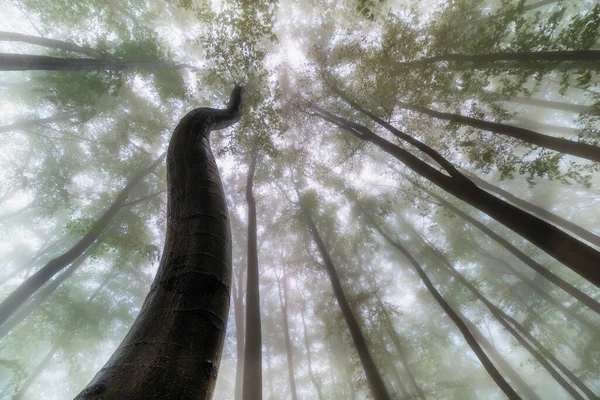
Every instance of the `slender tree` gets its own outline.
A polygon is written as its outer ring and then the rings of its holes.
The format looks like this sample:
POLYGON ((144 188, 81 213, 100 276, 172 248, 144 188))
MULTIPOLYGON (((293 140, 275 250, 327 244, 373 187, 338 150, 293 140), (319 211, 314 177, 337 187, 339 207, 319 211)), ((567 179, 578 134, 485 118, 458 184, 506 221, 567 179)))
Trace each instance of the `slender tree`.
POLYGON ((170 140, 167 159, 167 178, 168 194, 167 229, 163 254, 153 285, 131 329, 109 361, 76 398, 85 399, 127 398, 132 400, 149 398, 210 399, 214 389, 225 335, 230 296, 231 266, 231 236, 226 202, 217 165, 210 147, 209 135, 212 130, 225 128, 237 122, 241 116, 242 88, 237 85, 232 93, 227 109, 198 108, 191 111, 180 121, 170 140))
POLYGON ((251 151, 251 156, 247 179, 246 192, 246 199, 248 206, 248 223, 247 262, 248 262, 246 292, 246 313, 243 386, 243 400, 262 400, 262 337, 260 305, 259 278, 256 209, 256 204, 253 192, 253 186, 258 154, 258 147, 256 143, 251 151))
POLYGON ((286 269, 284 265, 282 275, 277 281, 278 287, 278 292, 282 315, 283 323, 283 331, 285 342, 288 374, 290 385, 290 389, 292 400, 297 400, 298 398, 297 392, 293 358, 293 351, 290 334, 289 325, 288 300, 287 278, 286 269))
POLYGON ((303 328, 303 338, 306 352, 308 375, 311 382, 314 386, 317 392, 317 396, 318 400, 324 400, 322 389, 322 383, 321 378, 317 376, 313 370, 312 363, 311 347, 308 336, 308 330, 305 318, 306 308, 306 302, 304 298, 300 292, 302 299, 302 303, 300 311, 303 328))
POLYGON ((134 175, 128 182, 106 211, 95 221, 87 233, 76 243, 68 250, 59 256, 51 260, 43 267, 27 279, 8 296, 0 305, 0 326, 5 323, 8 318, 15 313, 16 310, 41 287, 57 274, 78 258, 96 241, 128 199, 130 193, 137 184, 146 176, 154 171, 164 160, 166 153, 164 153, 147 168, 134 175))
POLYGON ((85 55, 91 57, 97 57, 101 55, 100 53, 88 47, 78 45, 74 43, 65 41, 30 35, 12 32, 0 31, 0 41, 19 42, 27 43, 39 46, 55 49, 62 50, 85 55))
POLYGON ((390 396, 379 371, 368 348, 365 338, 348 302, 335 267, 323 240, 306 206, 301 199, 299 205, 308 230, 318 249, 331 282, 335 296, 340 307, 363 367, 373 398, 377 400, 391 400, 390 396))
POLYGON ((235 318, 234 318, 236 333, 236 373, 234 395, 236 400, 242 400, 242 395, 244 356, 244 334, 245 336, 244 321, 245 317, 244 315, 243 292, 242 279, 243 273, 239 272, 238 273, 232 283, 232 293, 235 318))

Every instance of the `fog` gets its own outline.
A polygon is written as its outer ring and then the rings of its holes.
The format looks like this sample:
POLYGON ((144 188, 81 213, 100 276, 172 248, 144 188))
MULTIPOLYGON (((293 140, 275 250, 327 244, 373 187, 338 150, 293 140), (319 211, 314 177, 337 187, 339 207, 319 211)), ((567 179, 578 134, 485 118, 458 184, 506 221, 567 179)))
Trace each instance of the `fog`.
POLYGON ((71 1, 6 0, 0 6, 0 399, 200 398, 205 399, 597 399, 600 394, 600 20, 600 4, 594 1, 438 0, 249 1, 239 0, 105 0, 71 1))

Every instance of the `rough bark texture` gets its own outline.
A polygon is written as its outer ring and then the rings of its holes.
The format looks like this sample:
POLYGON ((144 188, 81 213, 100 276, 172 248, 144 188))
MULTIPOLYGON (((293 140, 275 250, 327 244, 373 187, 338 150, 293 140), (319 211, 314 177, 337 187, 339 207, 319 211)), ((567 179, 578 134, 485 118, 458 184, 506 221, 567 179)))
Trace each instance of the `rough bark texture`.
POLYGON ((262 400, 262 339, 260 305, 258 252, 257 235, 256 205, 253 193, 253 184, 257 158, 257 148, 255 147, 252 151, 249 169, 247 178, 246 197, 248 208, 248 228, 247 259, 248 263, 246 293, 246 310, 244 367, 242 396, 243 400, 262 400))
POLYGON ((165 154, 163 154, 150 166, 135 175, 129 181, 110 206, 97 221, 96 220, 88 232, 66 252, 51 260, 43 267, 27 279, 6 298, 0 305, 0 326, 41 287, 53 277, 83 254, 98 238, 111 221, 126 201, 133 188, 147 175, 154 171, 163 161, 165 154))
MULTIPOLYGON (((318 117, 333 124, 363 140, 369 141, 397 159, 412 170, 441 188, 482 211, 522 236, 561 262, 586 279, 598 286, 600 282, 600 252, 583 243, 550 224, 486 192, 478 187, 463 175, 456 175, 456 168, 448 169, 449 176, 432 167, 409 152, 377 135, 365 126, 352 122, 331 113, 319 107, 313 106, 312 109, 318 117)), ((376 122, 381 123, 378 118, 376 122)))
POLYGON ((542 218, 557 225, 562 228, 576 235, 598 247, 600 247, 600 236, 597 235, 583 228, 582 227, 536 205, 528 202, 517 197, 505 190, 471 174, 467 175, 474 183, 484 189, 497 194, 513 204, 542 218))
POLYGON ((290 389, 292 400, 296 400, 298 399, 295 376, 293 358, 293 349, 292 347, 289 329, 288 310, 287 278, 285 268, 284 266, 283 271, 283 275, 281 279, 278 279, 278 289, 280 304, 282 310, 282 314, 286 351, 289 382, 290 382, 290 389))
POLYGON ((73 43, 60 40, 44 38, 42 37, 4 31, 0 31, 0 41, 7 41, 27 43, 44 47, 67 51, 85 55, 92 57, 99 57, 99 53, 87 47, 80 46, 73 43))
POLYGON ((388 244, 395 248, 404 255, 429 291, 448 316, 455 324, 462 334, 465 340, 482 364, 490 376, 509 399, 521 399, 521 398, 496 368, 480 346, 477 341, 461 318, 457 314, 433 285, 420 265, 407 249, 397 241, 391 238, 378 224, 368 212, 361 210, 375 230, 381 234, 388 244))
POLYGON ((371 394, 375 400, 389 400, 391 399, 380 373, 371 355, 361 329, 352 311, 342 287, 340 280, 332 260, 312 218, 306 206, 301 202, 300 206, 305 222, 321 256, 332 285, 333 291, 348 327, 366 376, 370 388, 371 394))
POLYGON ((193 68, 193 66, 182 64, 172 64, 160 62, 147 62, 97 59, 75 58, 63 58, 47 56, 35 55, 0 53, 0 71, 48 70, 110 70, 119 71, 129 69, 170 69, 193 68))
POLYGON ((139 314, 129 332, 108 362, 76 399, 210 399, 214 390, 226 328, 230 297, 231 269, 231 236, 226 202, 217 165, 210 147, 209 135, 212 130, 228 127, 240 119, 242 87, 235 87, 227 110, 199 108, 188 113, 180 122, 173 133, 168 149, 167 166, 168 201, 166 238, 161 261, 154 281, 139 314))

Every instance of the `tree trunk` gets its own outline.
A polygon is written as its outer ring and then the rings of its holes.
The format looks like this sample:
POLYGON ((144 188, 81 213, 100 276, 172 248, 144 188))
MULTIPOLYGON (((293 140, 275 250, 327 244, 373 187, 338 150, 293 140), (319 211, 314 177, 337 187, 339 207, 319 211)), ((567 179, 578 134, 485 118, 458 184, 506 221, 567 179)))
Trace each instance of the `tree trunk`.
POLYGON ((10 32, 0 31, 0 41, 21 42, 54 49, 62 50, 85 55, 92 57, 97 57, 101 55, 99 52, 93 50, 88 47, 80 46, 70 42, 60 40, 44 38, 42 37, 10 32))
POLYGON ((196 68, 186 64, 172 64, 155 61, 134 61, 112 60, 77 58, 63 58, 47 56, 19 54, 0 53, 0 71, 48 70, 107 70, 120 71, 130 69, 171 69, 196 68))
POLYGON ((0 326, 4 324, 9 317, 15 313, 17 309, 25 303, 34 293, 54 276, 73 262, 85 252, 98 238, 106 228, 126 201, 131 191, 144 177, 152 172, 162 163, 166 153, 163 153, 154 163, 147 168, 139 172, 132 177, 107 210, 94 223, 86 234, 68 250, 59 256, 51 260, 43 267, 27 279, 8 296, 0 305, 0 326))
POLYGON ((280 304, 282 311, 285 344, 286 348, 287 361, 288 373, 290 385, 290 389, 292 400, 298 400, 295 377, 293 359, 293 350, 290 337, 288 317, 288 301, 286 269, 283 266, 283 275, 281 279, 283 280, 283 286, 278 278, 277 282, 280 304))
POLYGON ((300 200, 300 207, 309 232, 313 239, 318 249, 331 282, 334 294, 347 324, 366 376, 370 388, 371 394, 375 400, 389 400, 391 399, 380 373, 376 366, 368 348, 365 338, 359 325, 352 311, 342 287, 340 280, 332 260, 312 218, 306 206, 300 200))
MULTIPOLYGON (((545 51, 502 53, 477 54, 473 55, 459 54, 444 54, 401 63, 398 65, 408 67, 421 66, 443 62, 457 62, 470 63, 464 67, 495 67, 504 65, 512 68, 520 66, 512 63, 504 64, 494 64, 497 62, 537 62, 552 63, 575 62, 574 67, 580 68, 584 65, 589 68, 596 69, 600 60, 600 51, 590 50, 566 50, 564 51, 545 51)), ((564 67, 568 68, 569 64, 564 67)))
POLYGON ((571 112, 579 114, 589 111, 591 107, 582 105, 572 104, 556 101, 536 99, 520 97, 514 96, 510 97, 500 93, 492 92, 485 92, 498 100, 505 101, 512 103, 523 105, 541 107, 539 108, 552 109, 562 111, 571 112))
POLYGON ((517 206, 566 230, 576 235, 598 247, 600 247, 600 237, 576 224, 569 221, 553 213, 533 204, 519 198, 513 195, 507 191, 484 180, 472 174, 467 174, 470 179, 477 185, 486 190, 495 193, 517 206))
POLYGON ((534 130, 536 129, 542 131, 550 132, 556 134, 566 135, 573 136, 577 136, 580 134, 580 130, 576 128, 541 123, 533 120, 521 117, 515 116, 507 124, 519 126, 523 128, 534 130))
POLYGON ((421 186, 421 190, 427 193, 441 203, 444 207, 453 212, 483 232, 487 236, 499 244, 520 260, 539 274, 543 276, 558 287, 575 298, 580 301, 593 311, 600 314, 600 304, 590 296, 570 284, 541 265, 514 246, 510 242, 499 235, 486 226, 458 208, 437 194, 421 186))
POLYGON ((153 284, 139 314, 129 332, 108 362, 76 398, 81 400, 102 399, 210 399, 214 390, 226 328, 229 307, 231 272, 231 237, 226 202, 217 165, 211 150, 209 138, 211 130, 226 128, 239 120, 241 112, 242 88, 235 86, 227 110, 200 108, 191 111, 182 119, 174 131, 168 148, 167 167, 168 202, 166 235, 162 258, 153 284))
MULTIPOLYGON (((522 236, 586 279, 598 286, 600 282, 600 252, 588 246, 548 223, 482 190, 454 168, 444 167, 451 176, 446 175, 421 160, 407 151, 378 136, 365 126, 348 121, 321 108, 313 106, 312 108, 318 117, 332 123, 359 138, 371 142, 403 163, 412 170, 453 195, 482 211, 522 236)), ((376 122, 384 126, 395 134, 402 133, 384 121, 374 116, 376 122)), ((438 159, 444 159, 441 155, 437 154, 438 159)), ((429 147, 430 152, 436 152, 429 147)), ((364 110, 367 115, 372 114, 364 110)))
POLYGON ((260 305, 259 280, 258 252, 257 237, 256 205, 253 193, 253 183, 257 160, 258 149, 255 145, 251 152, 251 157, 247 179, 246 196, 248 207, 248 234, 247 253, 248 261, 246 295, 246 329, 243 383, 243 400, 262 400, 262 341, 260 305))
POLYGON ((37 119, 26 120, 15 122, 15 123, 0 127, 0 133, 10 132, 16 130, 24 129, 49 123, 64 121, 69 119, 76 115, 74 112, 62 112, 57 114, 56 114, 49 117, 37 119))
POLYGON ((309 340, 308 337, 308 331, 305 319, 305 311, 306 305, 304 299, 302 299, 301 316, 303 327, 303 335, 305 347, 307 354, 307 365, 309 378, 315 387, 317 392, 317 396, 318 400, 324 400, 322 389, 322 383, 319 376, 318 378, 314 373, 312 367, 312 360, 309 340))
MULTIPOLYGON (((557 3, 562 0, 542 0, 535 3, 523 6, 521 10, 522 13, 540 8, 544 6, 552 4, 557 3)), ((482 25, 481 24, 496 18, 502 18, 505 14, 495 14, 497 15, 492 15, 485 17, 480 18, 473 21, 466 21, 466 24, 474 26, 482 25)))
POLYGON ((379 225, 368 212, 361 207, 362 214, 368 219, 370 224, 386 241, 390 245, 396 249, 405 256, 428 290, 461 332, 464 338, 490 376, 509 399, 522 399, 500 373, 493 364, 479 345, 477 341, 461 318, 457 314, 432 284, 427 275, 420 265, 407 249, 397 241, 391 238, 379 225))
POLYGON ((389 368, 386 368, 387 372, 392 375, 392 379, 390 379, 393 390, 393 398, 399 397, 403 399, 407 398, 408 394, 407 390, 396 364, 395 358, 393 354, 387 349, 387 343, 380 329, 375 328, 373 334, 377 334, 379 345, 382 352, 389 368))
POLYGON ((528 129, 506 124, 481 120, 457 114, 436 111, 431 109, 398 101, 396 105, 403 109, 414 111, 439 119, 469 126, 507 136, 518 139, 531 144, 553 150, 563 154, 568 154, 596 162, 600 162, 600 147, 580 142, 573 141, 566 139, 542 134, 528 129))
POLYGON ((237 280, 240 289, 237 289, 235 279, 232 284, 234 310, 235 318, 234 318, 236 333, 236 374, 234 396, 234 400, 242 400, 242 386, 244 358, 244 337, 245 333, 244 326, 244 306, 242 298, 243 293, 242 286, 242 273, 237 280))

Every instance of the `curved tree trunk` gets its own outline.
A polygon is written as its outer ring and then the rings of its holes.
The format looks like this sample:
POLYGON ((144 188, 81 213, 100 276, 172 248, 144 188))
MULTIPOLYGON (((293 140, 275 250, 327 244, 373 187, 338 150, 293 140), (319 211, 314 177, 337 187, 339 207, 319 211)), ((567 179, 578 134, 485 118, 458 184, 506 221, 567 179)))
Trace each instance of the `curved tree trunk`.
POLYGON ((372 227, 385 239, 387 243, 402 253, 410 263, 415 271, 419 276, 426 287, 451 320, 453 321, 462 334, 464 338, 490 376, 509 399, 522 399, 520 397, 493 364, 480 346, 477 341, 461 318, 457 314, 433 285, 420 265, 407 249, 397 241, 391 238, 379 225, 368 212, 361 208, 362 212, 369 222, 372 227))
POLYGON ((0 326, 41 287, 57 274, 78 258, 95 242, 117 213, 125 203, 131 191, 144 177, 152 172, 162 163, 166 153, 163 153, 152 165, 133 176, 116 198, 111 205, 91 227, 89 231, 76 243, 68 250, 59 256, 51 260, 43 267, 27 279, 6 298, 0 305, 0 326))
POLYGON ((49 48, 57 49, 85 55, 92 57, 97 57, 101 55, 99 52, 93 50, 88 47, 80 46, 70 42, 60 40, 52 39, 12 32, 0 31, 0 41, 22 42, 49 48))
POLYGON ((262 340, 259 283, 258 249, 257 238, 256 204, 253 194, 253 185, 256 166, 258 149, 255 145, 251 152, 251 157, 247 179, 246 196, 248 207, 248 231, 247 254, 248 267, 247 272, 246 298, 245 349, 244 357, 243 394, 242 399, 247 400, 262 400, 262 340))
POLYGON ((212 130, 228 127, 240 119, 242 87, 235 87, 227 110, 199 108, 188 113, 180 122, 173 133, 168 149, 167 166, 168 201, 166 238, 161 261, 154 281, 139 314, 129 332, 108 362, 76 398, 81 400, 102 399, 210 399, 214 389, 225 335, 230 299, 231 264, 231 236, 226 202, 217 165, 210 147, 209 135, 212 130))
MULTIPOLYGON (((317 106, 311 107, 316 116, 337 126, 362 140, 368 141, 376 145, 389 154, 393 156, 412 170, 441 188, 482 211, 522 236, 586 279, 598 286, 600 282, 600 252, 583 243, 550 224, 482 190, 453 167, 449 168, 445 165, 450 163, 429 147, 429 153, 435 153, 437 162, 451 175, 449 176, 432 167, 406 150, 377 135, 365 126, 352 122, 331 113, 317 106)), ((399 137, 406 135, 364 109, 350 101, 351 105, 367 115, 399 137)))
POLYGON ((362 365, 370 388, 371 394, 375 400, 392 400, 385 385, 381 375, 373 359, 366 342, 365 338, 348 302, 335 267, 327 249, 309 212, 301 200, 299 204, 305 222, 309 232, 313 239, 318 249, 331 282, 334 294, 340 307, 345 320, 347 324, 362 365))
POLYGON ((293 349, 292 347, 289 329, 288 310, 288 304, 287 281, 286 270, 284 265, 283 270, 283 274, 282 278, 277 280, 280 305, 282 310, 283 326, 287 360, 288 374, 290 385, 290 389, 292 400, 296 400, 298 399, 295 376, 293 358, 293 349))
POLYGON ((36 55, 0 53, 0 71, 48 70, 109 70, 118 71, 130 69, 171 69, 196 68, 186 64, 172 64, 155 61, 157 62, 111 60, 79 58, 66 58, 36 55))
POLYGON ((557 225, 562 228, 576 235, 598 247, 600 247, 600 237, 576 224, 569 221, 553 213, 533 204, 519 198, 513 195, 507 191, 484 180, 472 174, 466 174, 477 185, 484 189, 497 194, 513 204, 542 218, 557 225))

